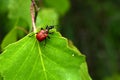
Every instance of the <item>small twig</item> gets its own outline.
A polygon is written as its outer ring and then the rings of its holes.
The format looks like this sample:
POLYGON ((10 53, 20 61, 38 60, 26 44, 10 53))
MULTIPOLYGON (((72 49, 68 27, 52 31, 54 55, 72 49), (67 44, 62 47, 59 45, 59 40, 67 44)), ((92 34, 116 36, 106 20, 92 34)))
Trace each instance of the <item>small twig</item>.
POLYGON ((34 32, 36 32, 35 19, 35 15, 34 10, 35 12, 33 3, 31 3, 30 11, 31 11, 32 23, 32 28, 34 32))
POLYGON ((30 9, 31 13, 32 21, 32 28, 35 33, 36 31, 36 24, 35 26, 37 16, 39 9, 36 4, 35 1, 36 0, 30 0, 32 1, 30 9))
POLYGON ((34 6, 36 12, 40 11, 39 10, 39 9, 35 1, 36 0, 32 0, 32 2, 34 6))
POLYGON ((32 0, 33 6, 34 6, 35 18, 35 23, 36 21, 37 16, 39 9, 39 8, 36 3, 35 0, 32 0))

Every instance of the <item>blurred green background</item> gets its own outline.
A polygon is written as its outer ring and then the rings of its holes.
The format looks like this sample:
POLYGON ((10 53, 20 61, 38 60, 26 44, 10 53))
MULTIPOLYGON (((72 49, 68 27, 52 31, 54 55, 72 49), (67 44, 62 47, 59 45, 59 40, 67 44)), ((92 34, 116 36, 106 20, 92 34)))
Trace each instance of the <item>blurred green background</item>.
POLYGON ((64 36, 72 40, 82 53, 86 55, 89 71, 90 74, 93 79, 94 80, 120 80, 120 39, 120 0, 71 0, 71 7, 69 11, 66 15, 66 16, 61 19, 61 23, 63 27, 64 26, 61 31, 64 36))
MULTIPOLYGON (((64 37, 66 37, 70 40, 72 40, 75 45, 81 52, 82 53, 86 55, 86 57, 88 65, 89 72, 93 80, 120 80, 120 32, 120 0, 61 0, 61 3, 56 2, 56 0, 42 0, 44 1, 40 1, 40 6, 49 7, 53 6, 51 7, 57 6, 54 8, 59 9, 55 11, 60 14, 59 17, 59 23, 60 27, 58 29, 64 37)), ((8 32, 12 29, 11 25, 17 26, 25 26, 24 28, 29 31, 28 26, 30 26, 29 22, 31 21, 30 15, 24 15, 22 17, 19 9, 21 7, 25 8, 24 7, 24 5, 22 6, 21 3, 25 3, 26 5, 31 2, 26 0, 25 1, 25 2, 19 2, 20 0, 17 2, 21 4, 18 4, 11 0, 5 1, 7 0, 0 0, 0 44, 1 44, 3 39, 8 32), (19 20, 15 17, 18 17, 18 12, 19 14, 20 19, 19 20), (19 11, 14 11, 14 8, 15 10, 19 11), (10 3, 13 5, 8 4, 10 3), (15 5, 12 4, 17 4, 15 5)), ((21 33, 17 35, 23 35, 18 37, 20 38, 26 35, 25 32, 21 33)), ((29 5, 28 8, 23 10, 22 14, 24 14, 24 11, 29 11, 29 5)))

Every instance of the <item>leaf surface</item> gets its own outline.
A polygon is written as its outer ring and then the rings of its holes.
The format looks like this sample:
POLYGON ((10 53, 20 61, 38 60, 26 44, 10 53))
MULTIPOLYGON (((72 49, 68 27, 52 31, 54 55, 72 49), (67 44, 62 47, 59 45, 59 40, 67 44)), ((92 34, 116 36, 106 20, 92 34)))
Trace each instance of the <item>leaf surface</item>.
POLYGON ((38 14, 36 22, 36 26, 40 28, 43 27, 41 28, 45 27, 44 28, 48 25, 49 26, 54 25, 52 26, 57 25, 58 25, 58 21, 59 17, 57 13, 52 9, 48 9, 44 8, 40 10, 38 14), (47 24, 47 25, 46 26, 46 24, 47 24))
POLYGON ((70 8, 70 4, 69 0, 57 0, 59 1, 53 0, 45 0, 43 1, 45 5, 45 6, 51 8, 55 9, 55 11, 56 11, 60 14, 64 15, 69 9, 70 8))
POLYGON ((5 37, 2 42, 1 47, 2 49, 7 46, 7 45, 16 41, 17 41, 17 32, 15 28, 13 28, 5 37))
POLYGON ((0 26, 1 27, 4 29, 7 29, 5 30, 10 32, 5 36, 5 37, 2 42, 2 48, 3 48, 9 44, 16 41, 18 37, 23 37, 22 32, 20 33, 20 31, 15 31, 16 26, 17 27, 26 28, 31 27, 31 19, 30 10, 30 6, 31 0, 0 0, 0 14, 1 14, 3 18, 1 23, 3 23, 2 26, 0 26), (19 33, 22 35, 18 35, 19 33))
POLYGON ((82 55, 77 53, 78 51, 71 50, 73 49, 69 47, 66 39, 62 37, 61 36, 58 32, 54 32, 54 33, 49 35, 51 39, 46 38, 46 43, 45 45, 45 41, 41 42, 37 41, 38 40, 34 37, 36 36, 29 36, 30 34, 17 42, 13 43, 6 47, 2 54, 0 56, 0 73, 3 79, 8 80, 91 80, 86 67, 85 60, 85 56, 82 55))
POLYGON ((4 28, 8 31, 12 29, 17 26, 21 27, 21 26, 26 28, 27 27, 31 27, 31 21, 30 8, 31 0, 23 0, 25 1, 21 0, 0 0, 0 14, 3 16, 0 16, 0 17, 4 18, 2 20, 3 25, 0 27, 6 27, 4 28))

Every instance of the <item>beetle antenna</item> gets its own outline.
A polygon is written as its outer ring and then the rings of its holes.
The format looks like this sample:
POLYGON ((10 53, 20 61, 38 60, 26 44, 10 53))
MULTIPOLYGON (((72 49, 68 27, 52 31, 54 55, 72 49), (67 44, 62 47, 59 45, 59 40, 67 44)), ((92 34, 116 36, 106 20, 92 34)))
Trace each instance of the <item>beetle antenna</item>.
POLYGON ((49 26, 49 30, 50 29, 54 28, 54 26, 49 26))
POLYGON ((55 27, 53 26, 48 26, 47 24, 46 29, 49 30, 53 28, 55 27))

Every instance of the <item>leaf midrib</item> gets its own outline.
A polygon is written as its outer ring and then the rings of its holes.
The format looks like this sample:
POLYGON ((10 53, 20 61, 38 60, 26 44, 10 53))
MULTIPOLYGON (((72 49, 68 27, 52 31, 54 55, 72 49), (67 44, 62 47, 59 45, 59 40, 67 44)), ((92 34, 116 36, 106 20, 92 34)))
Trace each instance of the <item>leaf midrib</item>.
POLYGON ((38 43, 38 48, 40 57, 41 63, 45 77, 45 80, 48 80, 47 77, 46 71, 43 59, 41 50, 39 44, 38 40, 37 43, 38 41, 37 45, 38 43))

